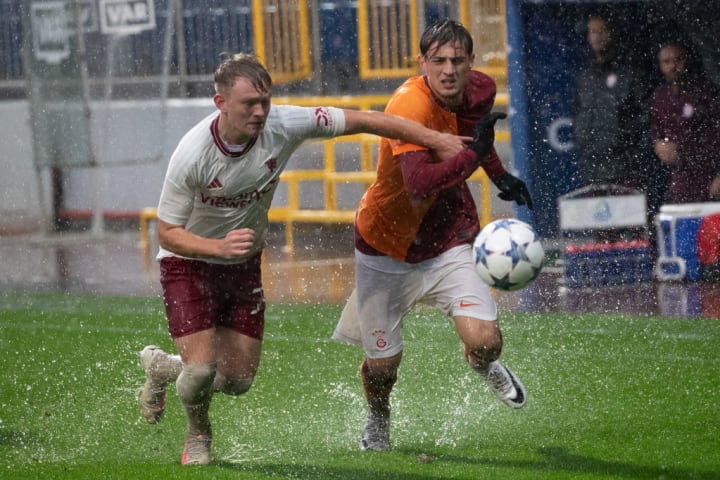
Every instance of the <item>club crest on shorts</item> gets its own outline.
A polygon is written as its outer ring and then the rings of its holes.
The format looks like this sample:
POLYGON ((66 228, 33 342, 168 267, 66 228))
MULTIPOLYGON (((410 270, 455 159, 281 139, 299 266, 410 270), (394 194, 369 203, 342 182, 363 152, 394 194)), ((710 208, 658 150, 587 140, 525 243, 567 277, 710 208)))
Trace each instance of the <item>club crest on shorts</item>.
POLYGON ((383 349, 387 346, 387 342, 385 338, 385 331, 381 329, 375 329, 371 334, 372 336, 376 338, 376 345, 379 349, 383 349))

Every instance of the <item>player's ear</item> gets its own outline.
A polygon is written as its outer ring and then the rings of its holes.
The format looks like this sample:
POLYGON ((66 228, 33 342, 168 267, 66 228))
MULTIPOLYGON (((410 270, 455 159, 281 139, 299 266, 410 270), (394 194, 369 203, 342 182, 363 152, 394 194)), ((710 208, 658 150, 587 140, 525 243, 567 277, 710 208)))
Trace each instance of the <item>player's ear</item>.
POLYGON ((475 53, 471 53, 469 56, 469 63, 471 67, 474 65, 475 57, 476 57, 475 53))
POLYGON ((424 73, 425 71, 425 59, 424 55, 420 54, 418 54, 417 59, 420 70, 424 73))
POLYGON ((218 93, 216 93, 213 97, 213 101, 216 106, 220 111, 225 112, 226 110, 226 105, 227 103, 225 98, 222 94, 218 93))

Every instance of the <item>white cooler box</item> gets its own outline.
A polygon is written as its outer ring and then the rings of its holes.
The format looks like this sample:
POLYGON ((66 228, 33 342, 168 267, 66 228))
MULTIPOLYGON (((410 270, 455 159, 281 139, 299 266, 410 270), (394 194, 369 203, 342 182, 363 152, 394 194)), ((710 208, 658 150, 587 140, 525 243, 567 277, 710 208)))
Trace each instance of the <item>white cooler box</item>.
POLYGON ((571 243, 566 245, 563 258, 565 267, 565 285, 570 288, 576 288, 643 283, 652 281, 652 249, 645 238, 647 227, 646 199, 643 192, 637 190, 615 185, 591 185, 579 189, 559 197, 558 202, 560 229, 565 233, 575 232, 584 235, 592 232, 631 229, 640 229, 644 235, 642 239, 630 241, 616 241, 612 243, 586 241, 581 244, 571 243))
POLYGON ((645 194, 637 190, 613 185, 593 185, 573 191, 558 198, 560 229, 565 232, 578 231, 586 231, 640 227, 644 228, 647 224, 646 201, 645 194))

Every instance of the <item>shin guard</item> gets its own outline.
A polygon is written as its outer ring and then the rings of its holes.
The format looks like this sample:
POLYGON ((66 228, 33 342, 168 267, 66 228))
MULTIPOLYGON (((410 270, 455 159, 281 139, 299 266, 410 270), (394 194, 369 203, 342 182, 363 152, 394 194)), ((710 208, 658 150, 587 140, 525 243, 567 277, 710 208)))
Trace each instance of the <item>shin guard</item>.
POLYGON ((183 370, 176 383, 176 389, 185 410, 188 421, 188 434, 193 435, 211 435, 211 428, 209 418, 209 408, 213 392, 213 384, 216 372, 216 364, 194 364, 183 366, 183 370))

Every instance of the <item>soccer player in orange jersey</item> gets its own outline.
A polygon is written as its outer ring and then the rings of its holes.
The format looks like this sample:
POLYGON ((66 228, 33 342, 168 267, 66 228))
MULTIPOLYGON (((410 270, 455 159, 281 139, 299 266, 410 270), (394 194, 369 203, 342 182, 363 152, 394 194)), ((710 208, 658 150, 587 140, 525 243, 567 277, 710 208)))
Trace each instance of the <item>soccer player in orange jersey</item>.
POLYGON ((347 303, 333 337, 362 346, 366 355, 359 370, 369 409, 360 445, 362 450, 389 450, 390 394, 396 381, 403 350, 403 317, 418 303, 431 304, 451 316, 464 346, 466 360, 502 401, 514 408, 525 406, 526 391, 515 375, 498 360, 502 346, 502 335, 497 319, 497 308, 489 289, 475 272, 470 246, 480 230, 476 206, 466 180, 481 165, 500 191, 500 197, 532 208, 531 198, 524 182, 506 172, 493 146, 495 122, 506 115, 491 112, 496 94, 495 82, 488 76, 472 69, 474 58, 472 38, 467 30, 457 22, 445 19, 430 25, 421 36, 418 60, 423 74, 409 79, 395 91, 385 111, 417 122, 437 131, 473 136, 473 143, 452 158, 442 161, 425 147, 402 141, 382 139, 376 179, 360 201, 355 224, 356 289, 347 303))

